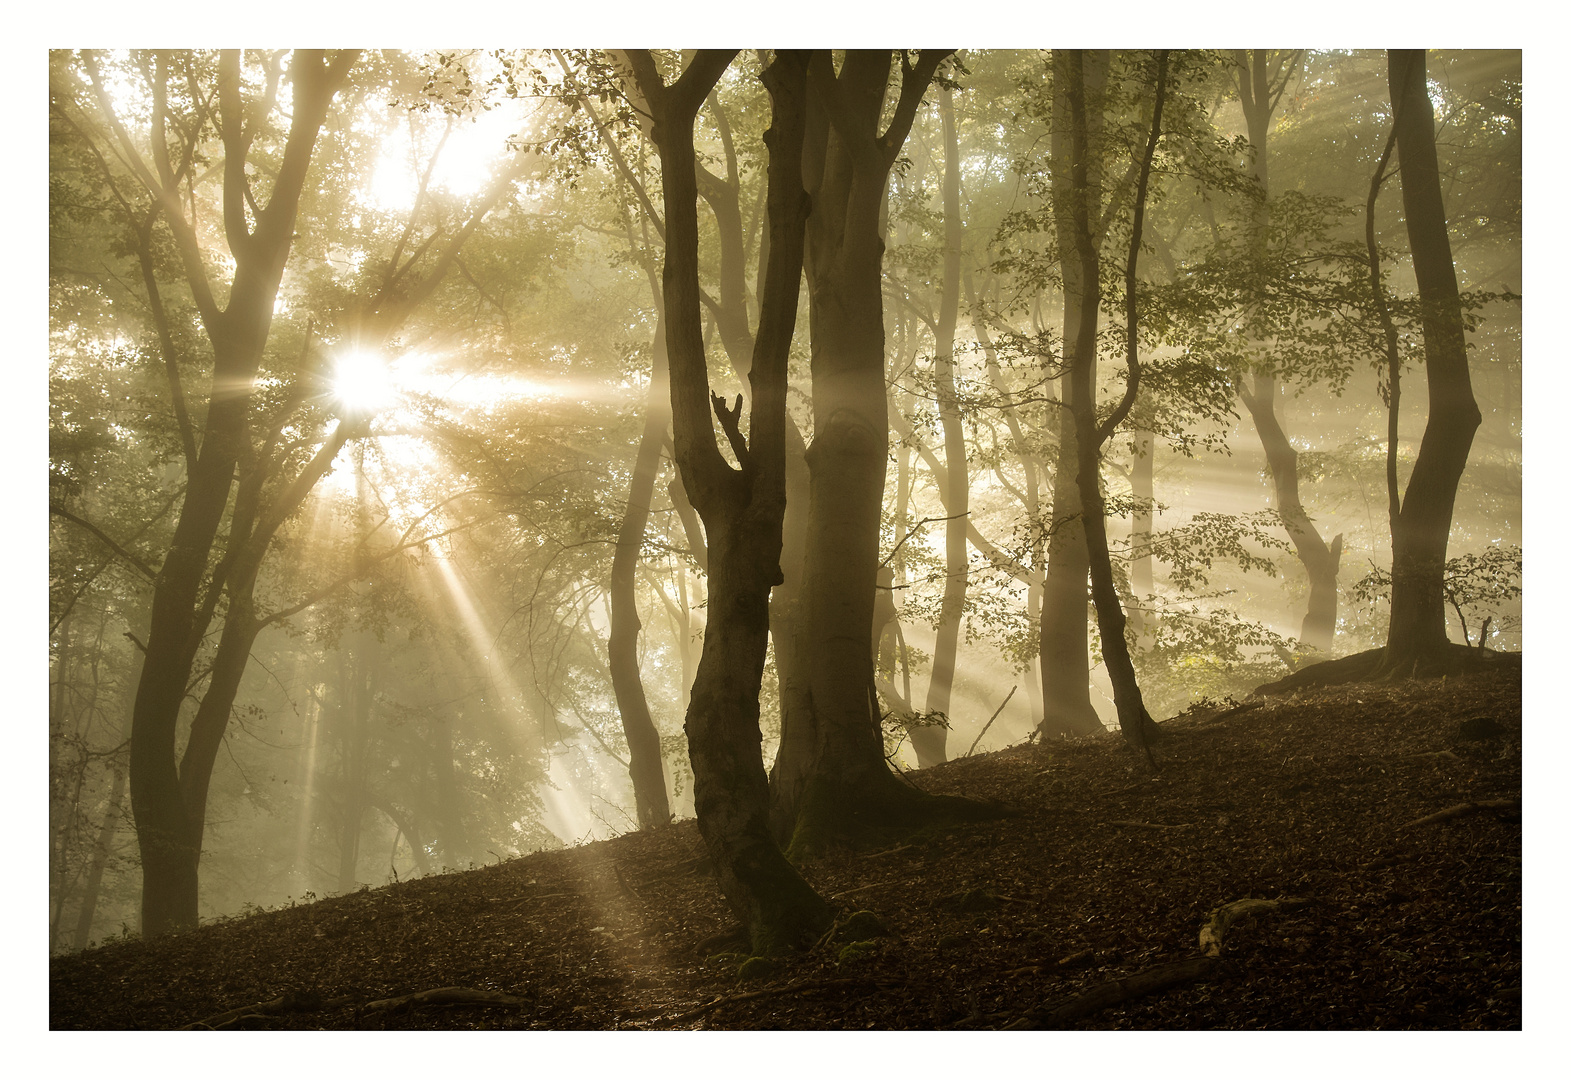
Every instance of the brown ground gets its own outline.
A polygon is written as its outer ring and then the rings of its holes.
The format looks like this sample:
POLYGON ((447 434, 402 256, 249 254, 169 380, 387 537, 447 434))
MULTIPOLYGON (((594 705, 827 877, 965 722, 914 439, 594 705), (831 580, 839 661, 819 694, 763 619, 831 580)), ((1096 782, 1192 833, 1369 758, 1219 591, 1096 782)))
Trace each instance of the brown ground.
POLYGON ((1305 898, 1309 903, 1243 919, 1225 937, 1220 965, 1196 978, 1066 1023, 1083 1028, 1508 1029, 1521 1027, 1521 804, 1415 825, 1416 820, 1458 804, 1521 798, 1521 720, 1519 672, 1403 684, 1356 684, 1171 720, 1156 775, 1114 736, 1043 747, 1026 746, 955 762, 916 777, 925 788, 1002 800, 1020 811, 1008 819, 921 834, 884 850, 836 855, 804 867, 807 880, 845 911, 872 910, 893 934, 847 949, 852 932, 744 982, 738 954, 707 955, 701 943, 730 927, 692 822, 211 925, 171 939, 110 945, 51 962, 50 1017, 52 1028, 176 1028, 297 991, 292 1010, 230 1021, 249 1028, 860 1029, 1037 1026, 1057 1022, 1044 1011, 1135 973, 1199 955, 1197 934, 1217 906, 1244 898, 1305 898), (511 994, 515 1003, 371 1005, 382 999, 451 986, 511 994), (1481 716, 1500 725, 1494 735, 1463 724, 1481 716))

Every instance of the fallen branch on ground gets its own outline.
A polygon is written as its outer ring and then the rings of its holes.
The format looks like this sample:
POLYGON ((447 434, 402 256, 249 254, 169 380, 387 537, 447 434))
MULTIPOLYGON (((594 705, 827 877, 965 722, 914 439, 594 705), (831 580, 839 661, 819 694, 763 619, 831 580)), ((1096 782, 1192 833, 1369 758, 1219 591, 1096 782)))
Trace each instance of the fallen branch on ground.
POLYGON ((406 1005, 438 1004, 443 1005, 489 1005, 519 1007, 529 1004, 525 999, 504 993, 452 986, 427 990, 391 998, 381 999, 366 1004, 363 1008, 369 1011, 383 1011, 406 1005))
POLYGON ((1218 958, 1202 956, 1151 967, 1124 978, 1105 982, 1083 993, 1049 1008, 1033 1011, 1008 1027, 1013 1028, 1053 1028, 1130 1000, 1213 975, 1222 963, 1218 958))
POLYGON ((847 978, 788 984, 784 986, 719 996, 706 1004, 671 1017, 671 1022, 679 1022, 695 1018, 727 1004, 764 997, 777 996, 841 986, 863 985, 881 989, 895 985, 863 979, 847 978))
POLYGON ((1193 823, 1186 823, 1171 825, 1124 820, 1108 821, 1109 825, 1120 827, 1159 830, 1180 829, 1193 827, 1193 823))
POLYGON ((181 1030, 195 1030, 199 1029, 222 1030, 233 1026, 241 1020, 253 1016, 271 1016, 294 1012, 316 1011, 325 1008, 349 1003, 350 998, 323 999, 318 992, 291 990, 270 1001, 240 1007, 184 1026, 181 1030))
POLYGON ((1520 810, 1520 799, 1491 799, 1458 804, 1410 822, 1405 827, 1412 827, 1420 825, 1431 824, 1484 811, 1520 810))
POLYGON ((1449 750, 1438 750, 1440 751, 1423 752, 1400 756, 1395 760, 1446 759, 1453 761, 1461 761, 1460 756, 1449 750))

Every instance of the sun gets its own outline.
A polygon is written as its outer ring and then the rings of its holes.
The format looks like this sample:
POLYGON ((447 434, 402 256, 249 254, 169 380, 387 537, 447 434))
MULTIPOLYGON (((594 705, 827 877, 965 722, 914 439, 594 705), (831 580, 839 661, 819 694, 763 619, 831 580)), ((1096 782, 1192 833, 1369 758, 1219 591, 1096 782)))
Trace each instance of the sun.
POLYGON ((379 412, 391 406, 396 399, 392 373, 385 359, 372 352, 354 351, 339 357, 334 366, 332 381, 333 396, 350 412, 363 414, 379 412))

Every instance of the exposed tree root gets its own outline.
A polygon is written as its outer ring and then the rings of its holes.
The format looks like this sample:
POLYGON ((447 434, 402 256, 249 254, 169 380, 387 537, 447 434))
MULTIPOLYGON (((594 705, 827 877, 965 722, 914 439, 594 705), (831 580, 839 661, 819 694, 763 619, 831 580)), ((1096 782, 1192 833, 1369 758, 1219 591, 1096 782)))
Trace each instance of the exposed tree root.
POLYGON ((503 993, 452 986, 427 990, 392 998, 380 999, 366 1004, 363 1009, 369 1011, 384 1011, 408 1005, 468 1005, 522 1007, 529 1004, 526 999, 503 993))
POLYGON ((1406 828, 1436 823, 1485 811, 1495 811, 1514 810, 1520 813, 1520 799, 1491 799, 1457 804, 1407 823, 1406 828))
POLYGON ((933 795, 900 780, 887 772, 878 772, 857 783, 832 784, 818 779, 810 783, 799 804, 797 820, 787 855, 794 861, 840 846, 859 846, 897 841, 924 827, 999 819, 1013 812, 1001 804, 951 795, 933 795))

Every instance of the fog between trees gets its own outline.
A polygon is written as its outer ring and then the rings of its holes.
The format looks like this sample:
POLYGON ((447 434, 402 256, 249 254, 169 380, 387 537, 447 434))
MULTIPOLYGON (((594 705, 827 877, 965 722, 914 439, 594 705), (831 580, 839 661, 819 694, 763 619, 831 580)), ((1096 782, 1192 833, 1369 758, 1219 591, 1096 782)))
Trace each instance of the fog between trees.
POLYGON ((52 52, 50 68, 50 912, 52 949, 484 862, 648 826, 697 812, 724 891, 762 949, 810 933, 822 912, 787 860, 879 820, 973 812, 911 799, 893 772, 1040 739, 1119 729, 1138 747, 1158 720, 1326 660, 1388 645, 1387 668, 1434 670, 1439 638, 1497 651, 1521 649, 1521 84, 1519 52, 1015 51, 798 53, 299 52, 52 52), (1448 250, 1442 258, 1416 192, 1425 130, 1448 250), (1454 377, 1463 354, 1478 430, 1424 428, 1467 412, 1454 377), (1392 624, 1392 520, 1406 543, 1392 624), (1451 307, 1434 297, 1439 266, 1455 268, 1451 307), (1445 468, 1462 469, 1443 519, 1445 468))

